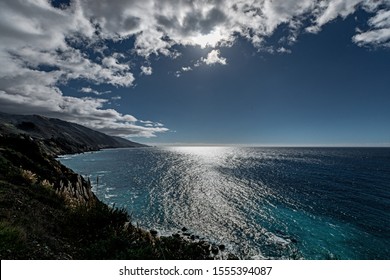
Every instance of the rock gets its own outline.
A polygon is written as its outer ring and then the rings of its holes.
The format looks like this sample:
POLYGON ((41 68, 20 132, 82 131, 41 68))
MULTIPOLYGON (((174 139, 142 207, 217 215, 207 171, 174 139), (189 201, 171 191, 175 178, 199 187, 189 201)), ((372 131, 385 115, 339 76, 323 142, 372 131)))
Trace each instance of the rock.
POLYGON ((184 232, 183 235, 186 236, 190 236, 191 234, 187 232, 184 232))
POLYGON ((184 232, 186 232, 188 229, 185 227, 184 226, 181 230, 184 232))
POLYGON ((158 233, 156 230, 152 229, 151 228, 150 232, 152 236, 156 236, 158 233))
POLYGON ((180 234, 176 233, 171 235, 175 238, 180 238, 180 234))
POLYGON ((227 257, 227 260, 239 260, 239 258, 235 255, 231 253, 229 253, 227 257))
POLYGON ((225 249, 225 245, 222 244, 218 246, 219 250, 224 251, 225 249))
POLYGON ((125 221, 123 228, 124 230, 128 230, 129 229, 131 225, 129 221, 127 221, 126 223, 125 221))
POLYGON ((211 248, 211 252, 216 255, 217 254, 219 253, 219 250, 217 246, 215 245, 214 244, 211 248))
POLYGON ((190 238, 191 240, 195 240, 195 236, 193 235, 191 235, 190 238))
POLYGON ((207 252, 208 255, 210 251, 210 244, 208 242, 204 241, 201 241, 197 244, 206 252, 207 252))

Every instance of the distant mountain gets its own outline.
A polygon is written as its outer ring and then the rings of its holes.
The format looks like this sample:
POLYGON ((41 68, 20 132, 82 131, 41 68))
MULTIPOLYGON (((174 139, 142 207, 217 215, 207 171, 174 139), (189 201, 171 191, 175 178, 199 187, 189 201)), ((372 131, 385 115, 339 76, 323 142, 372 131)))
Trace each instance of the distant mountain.
POLYGON ((48 153, 56 155, 63 154, 84 152, 108 148, 141 147, 145 145, 133 142, 120 137, 110 136, 75 123, 64 121, 59 119, 49 118, 37 115, 16 115, 0 113, 0 135, 26 135, 43 143, 43 147, 48 153))

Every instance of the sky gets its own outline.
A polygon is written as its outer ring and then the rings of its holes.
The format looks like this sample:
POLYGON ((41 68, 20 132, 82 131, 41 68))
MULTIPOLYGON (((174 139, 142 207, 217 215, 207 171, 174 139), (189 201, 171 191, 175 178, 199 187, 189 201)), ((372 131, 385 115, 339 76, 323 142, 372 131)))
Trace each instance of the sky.
POLYGON ((50 1, 46 0, 1 0, 0 6, 0 112, 19 114, 37 114, 75 122, 111 135, 117 135, 145 144, 212 145, 390 146, 390 0, 290 0, 224 0, 99 0, 50 1))

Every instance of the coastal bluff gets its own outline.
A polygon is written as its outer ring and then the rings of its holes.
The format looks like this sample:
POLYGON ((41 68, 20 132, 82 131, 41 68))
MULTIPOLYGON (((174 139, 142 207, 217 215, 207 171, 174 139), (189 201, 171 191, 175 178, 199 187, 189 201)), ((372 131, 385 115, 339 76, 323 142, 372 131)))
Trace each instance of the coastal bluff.
POLYGON ((31 183, 39 182, 45 186, 49 186, 59 195, 65 199, 71 204, 88 206, 96 201, 97 199, 91 190, 91 185, 81 176, 60 164, 55 158, 58 155, 79 153, 91 151, 95 151, 106 148, 119 148, 140 147, 145 146, 119 137, 113 137, 77 124, 57 119, 36 115, 15 115, 0 113, 0 134, 1 156, 8 168, 9 169, 13 167, 21 169, 22 176, 29 179, 31 183))
POLYGON ((91 183, 56 160, 57 155, 93 151, 108 148, 142 147, 143 145, 120 138, 107 135, 76 124, 35 115, 31 116, 0 114, 0 259, 212 259, 220 258, 213 245, 203 240, 191 241, 184 235, 161 236, 154 230, 145 230, 132 223, 131 216, 123 209, 108 206, 100 201, 91 190, 91 183))

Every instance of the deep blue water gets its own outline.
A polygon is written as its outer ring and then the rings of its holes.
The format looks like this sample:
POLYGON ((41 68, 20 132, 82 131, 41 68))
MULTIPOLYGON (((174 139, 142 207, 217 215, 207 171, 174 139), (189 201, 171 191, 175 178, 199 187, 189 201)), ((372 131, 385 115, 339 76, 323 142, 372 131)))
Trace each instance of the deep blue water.
POLYGON ((144 227, 157 229, 161 234, 170 234, 185 226, 193 233, 212 241, 225 244, 231 251, 245 259, 257 258, 352 259, 390 259, 390 149, 386 148, 253 148, 231 147, 161 147, 155 148, 116 149, 61 157, 61 162, 91 180, 94 192, 104 202, 128 209, 134 220, 144 227))

